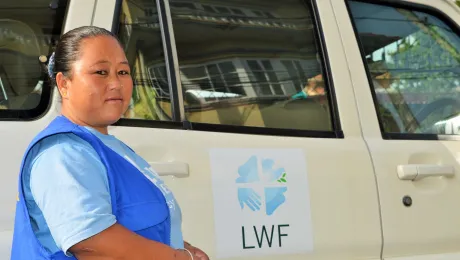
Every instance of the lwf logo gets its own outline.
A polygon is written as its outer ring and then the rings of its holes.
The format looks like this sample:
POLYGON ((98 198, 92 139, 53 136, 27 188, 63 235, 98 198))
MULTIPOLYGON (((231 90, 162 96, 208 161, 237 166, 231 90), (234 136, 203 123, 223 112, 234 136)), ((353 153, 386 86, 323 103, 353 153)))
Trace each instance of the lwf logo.
POLYGON ((247 258, 271 255, 301 254, 313 250, 313 240, 310 210, 310 202, 307 167, 307 156, 302 149, 286 149, 214 148, 209 150, 212 176, 212 183, 216 245, 216 255, 218 259, 231 258, 247 258))
MULTIPOLYGON (((259 211, 265 209, 265 215, 270 216, 276 212, 286 201, 285 193, 287 192, 287 173, 283 167, 275 167, 275 162, 271 159, 261 159, 255 156, 251 156, 248 161, 238 168, 238 174, 240 176, 236 179, 238 200, 241 210, 259 211), (255 188, 262 186, 262 190, 255 188)), ((288 223, 279 225, 261 226, 253 226, 252 230, 259 249, 265 246, 272 247, 274 241, 274 237, 278 237, 277 246, 282 248, 282 238, 289 235, 284 233, 281 229, 289 227, 288 223)), ((246 231, 244 226, 242 226, 242 241, 243 249, 252 249, 257 246, 247 244, 246 231)), ((248 231, 249 235, 252 232, 248 231)))

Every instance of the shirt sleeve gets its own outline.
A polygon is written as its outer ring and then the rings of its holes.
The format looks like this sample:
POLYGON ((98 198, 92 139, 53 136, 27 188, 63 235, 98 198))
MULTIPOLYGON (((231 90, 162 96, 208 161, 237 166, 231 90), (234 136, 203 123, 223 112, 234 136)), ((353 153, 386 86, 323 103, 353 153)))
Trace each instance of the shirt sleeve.
POLYGON ((66 254, 70 247, 101 232, 114 224, 116 220, 111 208, 111 200, 106 169, 95 150, 89 145, 73 142, 60 142, 48 148, 37 156, 31 165, 30 178, 30 184, 31 192, 36 203, 42 212, 56 245, 66 254))

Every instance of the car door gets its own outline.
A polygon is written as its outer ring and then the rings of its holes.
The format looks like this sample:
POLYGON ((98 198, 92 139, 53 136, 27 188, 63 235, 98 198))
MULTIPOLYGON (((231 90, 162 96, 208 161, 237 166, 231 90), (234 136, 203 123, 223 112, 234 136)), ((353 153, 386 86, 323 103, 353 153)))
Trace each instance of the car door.
POLYGON ((110 130, 146 159, 159 174, 164 176, 166 183, 176 196, 183 211, 183 228, 185 239, 208 253, 212 259, 318 259, 380 259, 381 234, 376 183, 369 154, 361 133, 355 101, 344 55, 340 48, 338 30, 328 1, 278 1, 173 1, 132 0, 119 2, 117 8, 96 6, 95 25, 107 26, 107 10, 119 10, 114 26, 127 54, 135 84, 131 106, 119 123, 110 130), (318 17, 322 17, 320 28, 318 17))
POLYGON ((458 23, 460 19, 458 10, 452 1, 336 1, 335 9, 347 56, 353 81, 364 137, 370 150, 378 184, 384 241, 383 259, 458 259, 460 255, 460 209, 457 205, 460 197, 459 158, 460 152, 458 120, 459 111, 459 65, 460 37, 458 23))

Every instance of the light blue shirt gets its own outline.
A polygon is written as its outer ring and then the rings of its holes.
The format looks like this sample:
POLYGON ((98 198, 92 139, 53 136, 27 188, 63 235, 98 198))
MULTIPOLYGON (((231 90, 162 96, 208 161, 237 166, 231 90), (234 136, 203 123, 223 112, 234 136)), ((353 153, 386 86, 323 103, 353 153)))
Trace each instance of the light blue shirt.
MULTIPOLYGON (((23 178, 24 193, 34 232, 40 242, 51 254, 63 250, 66 254, 70 247, 86 239, 99 233, 116 223, 116 219, 111 210, 111 200, 106 170, 97 153, 90 144, 73 134, 59 134, 46 138, 33 147, 26 159, 23 178)), ((123 143, 112 135, 104 135, 91 128, 86 128, 110 148, 135 166, 162 191, 169 207, 171 218, 171 247, 176 248, 183 248, 183 241, 181 227, 182 220, 180 208, 172 193, 146 161, 136 154, 123 143)))

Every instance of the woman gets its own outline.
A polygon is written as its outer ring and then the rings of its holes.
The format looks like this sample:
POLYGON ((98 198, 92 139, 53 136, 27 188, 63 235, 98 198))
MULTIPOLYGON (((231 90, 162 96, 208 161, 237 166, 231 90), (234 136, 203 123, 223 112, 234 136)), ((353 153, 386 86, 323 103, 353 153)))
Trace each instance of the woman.
POLYGON ((171 192, 145 161, 115 137, 108 134, 108 126, 116 122, 127 109, 130 101, 133 85, 129 66, 121 45, 114 35, 107 30, 95 27, 81 27, 68 32, 62 36, 49 62, 48 68, 51 81, 57 86, 62 98, 62 115, 58 117, 32 141, 24 156, 19 179, 19 198, 17 206, 12 253, 12 260, 51 259, 136 259, 186 260, 190 259, 207 260, 208 256, 201 250, 183 242, 181 228, 181 211, 171 192))

